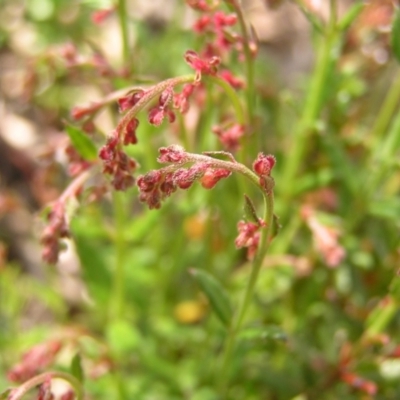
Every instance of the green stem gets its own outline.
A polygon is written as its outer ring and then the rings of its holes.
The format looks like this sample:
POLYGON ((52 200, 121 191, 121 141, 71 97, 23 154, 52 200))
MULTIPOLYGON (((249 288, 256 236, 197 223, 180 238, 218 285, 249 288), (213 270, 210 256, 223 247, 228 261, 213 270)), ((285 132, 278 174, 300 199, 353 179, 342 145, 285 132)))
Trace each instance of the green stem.
POLYGON ((384 133, 388 127, 392 117, 399 103, 400 99, 400 71, 398 71, 397 75, 380 109, 370 134, 371 141, 373 142, 372 149, 378 143, 379 139, 384 133))
POLYGON ((118 0, 118 6, 117 6, 119 21, 121 32, 122 43, 123 59, 125 66, 129 66, 130 48, 129 43, 128 26, 127 19, 126 0, 118 0))
POLYGON ((222 364, 221 382, 220 391, 222 398, 225 398, 227 391, 229 365, 235 345, 237 337, 242 325, 245 316, 252 299, 255 289, 256 284, 265 254, 269 246, 273 223, 273 215, 274 201, 273 192, 272 189, 269 193, 263 192, 264 196, 264 220, 266 223, 266 228, 261 231, 260 246, 254 259, 250 276, 243 299, 236 317, 229 331, 225 347, 222 364))
POLYGON ((323 103, 323 96, 331 63, 331 53, 337 37, 336 28, 336 21, 335 2, 331 0, 331 19, 325 36, 321 37, 321 46, 317 58, 316 66, 310 86, 301 118, 291 140, 291 147, 289 153, 286 157, 286 162, 281 180, 283 193, 287 202, 295 189, 295 180, 301 165, 308 142, 308 139, 312 132, 321 111, 323 103))
POLYGON ((225 2, 229 8, 234 10, 238 18, 239 23, 243 39, 244 53, 245 58, 246 74, 246 81, 247 85, 246 89, 247 107, 247 114, 248 124, 252 130, 254 122, 255 106, 255 86, 254 65, 254 61, 250 46, 250 40, 247 27, 242 9, 238 1, 236 0, 225 0, 225 2))
POLYGON ((51 371, 36 376, 25 382, 17 388, 11 392, 7 400, 20 400, 28 391, 37 386, 45 382, 50 379, 61 379, 66 381, 70 384, 74 391, 76 395, 76 400, 83 400, 83 389, 81 384, 78 379, 70 374, 63 372, 55 371, 51 371))
POLYGON ((239 124, 244 125, 245 123, 245 117, 242 105, 238 96, 236 92, 228 82, 221 78, 215 76, 207 75, 206 79, 216 84, 222 88, 231 101, 233 106, 235 110, 235 115, 239 124))
POLYGON ((234 4, 238 18, 243 38, 245 60, 246 70, 246 77, 247 87, 246 91, 247 97, 247 107, 248 121, 251 127, 252 126, 254 118, 255 97, 254 84, 254 63, 253 58, 250 47, 250 41, 246 24, 244 17, 243 12, 239 4, 235 0, 234 4))
POLYGON ((124 235, 124 229, 126 221, 124 198, 124 193, 113 191, 113 200, 115 220, 115 232, 114 236, 116 253, 115 266, 113 285, 110 303, 109 315, 110 319, 119 319, 123 317, 125 298, 125 276, 124 265, 126 254, 126 247, 124 235))

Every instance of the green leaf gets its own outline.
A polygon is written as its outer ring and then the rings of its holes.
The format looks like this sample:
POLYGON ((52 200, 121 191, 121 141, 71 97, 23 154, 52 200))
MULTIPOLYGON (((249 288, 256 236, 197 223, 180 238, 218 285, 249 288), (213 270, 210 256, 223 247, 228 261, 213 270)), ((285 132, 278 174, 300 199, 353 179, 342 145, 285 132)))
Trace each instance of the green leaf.
POLYGON ((117 320, 108 325, 106 333, 108 343, 112 352, 114 356, 124 358, 126 358, 127 354, 132 353, 132 351, 136 350, 142 341, 138 332, 132 324, 126 321, 122 320, 117 320))
POLYGON ((400 203, 397 198, 393 198, 381 199, 377 200, 373 200, 369 205, 369 213, 374 216, 386 219, 393 221, 397 220, 400 213, 400 203))
POLYGON ((243 340, 254 342, 260 342, 277 341, 286 342, 288 338, 285 332, 279 327, 275 325, 270 325, 268 326, 264 326, 250 327, 243 330, 239 333, 239 338, 243 340))
POLYGON ((77 232, 73 230, 77 252, 82 265, 82 275, 88 287, 90 295, 98 306, 103 307, 108 303, 111 290, 111 284, 112 280, 107 261, 109 254, 111 250, 98 241, 85 236, 84 232, 77 232))
POLYGON ((96 147, 89 137, 82 131, 76 127, 71 125, 67 125, 66 130, 71 141, 73 145, 81 157, 89 161, 95 160, 97 157, 97 151, 96 147))
POLYGON ((73 376, 79 380, 79 382, 83 383, 84 379, 84 373, 82 367, 81 358, 79 354, 77 352, 73 358, 71 362, 70 371, 73 376))
POLYGON ((349 10, 339 22, 338 25, 339 30, 344 31, 348 29, 364 8, 365 4, 361 2, 354 4, 350 7, 350 9, 349 10))
POLYGON ((296 2, 297 5, 303 14, 311 24, 316 31, 321 34, 325 33, 324 32, 324 28, 322 22, 318 19, 314 13, 309 11, 301 2, 296 2))
POLYGON ((254 205, 251 199, 246 195, 244 195, 245 203, 243 208, 244 210, 244 214, 246 221, 254 222, 255 223, 259 225, 260 223, 256 213, 254 205))
POLYGON ((392 29, 391 44, 393 52, 393 53, 398 62, 400 62, 400 7, 396 7, 393 20, 392 29))
POLYGON ((0 393, 0 400, 6 400, 10 397, 11 393, 14 389, 15 388, 9 388, 0 393))
POLYGON ((379 302, 379 303, 371 312, 367 319, 366 324, 367 328, 365 332, 366 337, 373 336, 383 332, 387 327, 394 317, 398 310, 398 306, 392 297, 387 297, 379 302))
POLYGON ((213 310, 222 323, 227 327, 230 325, 232 319, 233 313, 229 298, 226 292, 220 283, 212 276, 204 271, 196 269, 191 269, 190 272, 197 282, 207 297, 213 310))

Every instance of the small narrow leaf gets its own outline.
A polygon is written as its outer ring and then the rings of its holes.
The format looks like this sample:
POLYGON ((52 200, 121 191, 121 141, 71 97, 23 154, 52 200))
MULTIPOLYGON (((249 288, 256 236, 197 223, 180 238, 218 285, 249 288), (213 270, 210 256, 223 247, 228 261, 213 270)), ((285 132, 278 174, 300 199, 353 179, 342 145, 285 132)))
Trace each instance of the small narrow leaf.
POLYGON ((197 282, 208 299, 213 310, 222 323, 227 327, 230 325, 232 319, 233 313, 229 298, 226 292, 222 286, 214 277, 207 273, 203 271, 195 269, 191 269, 190 272, 197 282))
POLYGON ((297 1, 297 5, 300 9, 303 14, 311 24, 316 31, 321 34, 325 33, 324 32, 324 28, 322 23, 315 14, 307 9, 304 5, 297 1))
POLYGON ((272 222, 273 222, 272 230, 271 234, 271 238, 275 238, 278 234, 282 227, 282 226, 279 222, 279 217, 274 214, 273 213, 273 218, 272 222))
POLYGON ((245 202, 244 207, 244 216, 246 220, 246 221, 253 222, 257 224, 259 224, 259 220, 256 213, 254 205, 251 199, 246 195, 244 195, 245 202))
POLYGON ((13 388, 9 388, 0 393, 0 400, 6 400, 12 397, 11 394, 12 396, 12 391, 14 390, 13 388))
POLYGON ((83 383, 84 379, 84 375, 81 363, 81 358, 79 354, 77 352, 73 358, 71 362, 70 371, 73 376, 79 380, 79 382, 83 383))
POLYGON ((338 24, 338 28, 342 31, 344 31, 348 29, 364 8, 365 4, 361 2, 362 3, 357 3, 351 6, 349 10, 340 21, 338 24))
POLYGON ((400 7, 396 7, 395 10, 393 22, 392 27, 391 45, 392 47, 393 53, 398 62, 400 62, 400 7))
POLYGON ((395 317, 398 307, 396 303, 393 298, 387 297, 380 302, 371 312, 366 321, 366 325, 365 336, 370 337, 382 333, 393 319, 395 317))
POLYGON ((66 130, 71 141, 74 147, 83 159, 90 161, 95 160, 97 156, 97 151, 96 147, 89 137, 86 134, 76 127, 71 125, 67 125, 66 130))
POLYGON ((288 339, 287 335, 280 327, 273 325, 269 325, 263 326, 250 327, 243 330, 239 333, 239 338, 246 341, 257 343, 264 343, 269 341, 276 342, 286 342, 288 339))

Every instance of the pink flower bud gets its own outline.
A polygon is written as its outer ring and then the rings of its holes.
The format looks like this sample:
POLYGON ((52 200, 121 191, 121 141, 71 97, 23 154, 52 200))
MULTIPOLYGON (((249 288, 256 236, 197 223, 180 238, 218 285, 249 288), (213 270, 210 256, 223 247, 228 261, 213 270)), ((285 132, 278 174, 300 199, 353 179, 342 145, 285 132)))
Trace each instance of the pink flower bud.
POLYGON ((202 186, 206 189, 212 189, 219 181, 220 180, 229 176, 230 176, 231 172, 229 170, 223 169, 219 169, 221 168, 215 169, 210 168, 208 169, 207 169, 203 176, 200 180, 202 186))
POLYGON ((119 108, 121 112, 123 112, 131 108, 142 98, 146 91, 142 90, 136 90, 138 91, 131 92, 129 93, 125 96, 118 99, 119 108))
POLYGON ((157 159, 158 162, 163 163, 182 163, 187 161, 187 156, 186 152, 181 146, 177 145, 172 145, 167 147, 163 147, 159 149, 159 156, 157 159))
POLYGON ((263 153, 259 153, 256 160, 254 161, 253 165, 253 169, 257 175, 262 176, 269 176, 271 171, 274 166, 276 162, 276 160, 274 156, 270 155, 264 155, 263 153))

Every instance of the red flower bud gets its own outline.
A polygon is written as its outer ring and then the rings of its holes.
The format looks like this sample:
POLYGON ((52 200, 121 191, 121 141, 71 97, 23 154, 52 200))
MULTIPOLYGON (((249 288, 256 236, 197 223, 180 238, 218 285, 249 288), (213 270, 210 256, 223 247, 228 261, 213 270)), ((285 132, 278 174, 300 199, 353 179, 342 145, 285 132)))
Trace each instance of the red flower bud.
POLYGON ((274 156, 270 155, 264 155, 263 153, 259 153, 256 160, 254 161, 253 165, 253 169, 256 173, 257 175, 262 176, 269 176, 271 171, 274 166, 276 162, 276 160, 274 156))
POLYGON ((218 182, 220 180, 229 176, 230 176, 231 172, 229 170, 223 169, 214 169, 210 168, 208 169, 207 169, 203 176, 200 180, 202 186, 206 189, 212 189, 218 182))

